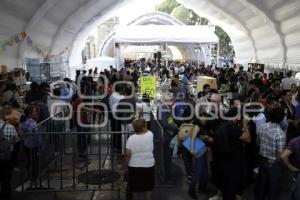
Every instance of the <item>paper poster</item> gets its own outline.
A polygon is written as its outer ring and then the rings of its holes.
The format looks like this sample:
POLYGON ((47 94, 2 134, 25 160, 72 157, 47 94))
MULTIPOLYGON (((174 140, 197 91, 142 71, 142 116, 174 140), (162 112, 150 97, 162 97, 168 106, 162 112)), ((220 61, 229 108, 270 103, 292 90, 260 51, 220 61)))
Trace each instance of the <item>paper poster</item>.
POLYGON ((149 94, 149 97, 155 98, 156 96, 156 88, 157 90, 156 77, 154 76, 145 76, 141 77, 141 82, 140 80, 141 88, 140 86, 141 90, 141 95, 143 95, 145 93, 149 94))
POLYGON ((210 86, 210 88, 215 89, 217 89, 217 80, 215 78, 206 76, 198 76, 197 79, 197 92, 201 92, 203 91, 203 87, 205 84, 209 84, 210 86))

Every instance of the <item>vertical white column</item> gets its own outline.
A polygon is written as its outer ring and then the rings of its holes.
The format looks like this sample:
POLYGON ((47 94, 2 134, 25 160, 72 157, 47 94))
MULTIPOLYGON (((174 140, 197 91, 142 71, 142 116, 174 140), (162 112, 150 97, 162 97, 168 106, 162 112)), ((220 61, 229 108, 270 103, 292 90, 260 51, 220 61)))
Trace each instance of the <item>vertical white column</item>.
POLYGON ((200 60, 200 52, 201 48, 199 44, 196 48, 197 50, 197 66, 199 70, 200 60))
POLYGON ((166 59, 165 62, 166 68, 168 68, 168 59, 167 52, 168 54, 167 49, 167 41, 166 43, 165 41, 163 50, 165 51, 165 56, 166 54, 165 59, 166 59))
POLYGON ((120 68, 120 45, 119 43, 115 43, 114 47, 114 51, 115 65, 116 69, 119 70, 120 68))

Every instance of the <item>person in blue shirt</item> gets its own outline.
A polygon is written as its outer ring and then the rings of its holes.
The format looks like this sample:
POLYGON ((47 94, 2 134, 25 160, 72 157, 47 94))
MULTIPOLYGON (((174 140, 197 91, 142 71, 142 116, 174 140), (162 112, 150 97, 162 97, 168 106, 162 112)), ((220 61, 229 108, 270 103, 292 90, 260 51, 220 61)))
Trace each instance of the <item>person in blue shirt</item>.
MULTIPOLYGON (((300 103, 298 103, 295 108, 295 119, 300 119, 300 103)), ((299 102, 300 102, 300 95, 299 93, 296 97, 296 101, 299 102)))
POLYGON ((178 130, 178 128, 176 124, 172 115, 173 98, 172 94, 167 94, 164 99, 165 100, 163 104, 159 107, 158 112, 158 117, 161 122, 163 128, 164 134, 163 132, 164 142, 164 159, 165 175, 165 179, 167 182, 170 181, 171 176, 172 158, 172 150, 170 147, 170 143, 173 137, 177 134, 178 130))
MULTIPOLYGON (((264 112, 261 113, 257 115, 255 120, 256 130, 260 128, 263 125, 269 122, 270 120, 269 112, 274 108, 279 107, 280 107, 279 100, 277 97, 277 96, 270 94, 267 98, 267 105, 264 111, 264 112)), ((287 120, 283 120, 280 124, 280 125, 283 130, 287 130, 288 126, 288 124, 287 120)))

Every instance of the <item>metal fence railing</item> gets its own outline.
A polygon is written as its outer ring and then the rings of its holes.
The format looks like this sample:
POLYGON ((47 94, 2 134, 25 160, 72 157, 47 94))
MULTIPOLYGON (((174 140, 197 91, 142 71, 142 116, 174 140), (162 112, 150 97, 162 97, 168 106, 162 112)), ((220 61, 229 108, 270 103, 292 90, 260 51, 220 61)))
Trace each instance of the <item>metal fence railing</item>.
MULTIPOLYGON (((66 120, 55 120, 53 116, 38 124, 34 132, 25 134, 22 139, 23 141, 30 140, 36 141, 30 146, 24 146, 22 150, 26 156, 25 167, 21 170, 16 191, 23 192, 53 192, 76 191, 94 191, 93 196, 96 191, 112 191, 115 196, 113 199, 120 199, 122 195, 123 185, 124 155, 124 151, 115 149, 114 138, 118 137, 126 139, 133 133, 126 130, 121 131, 111 131, 110 122, 100 128, 92 128, 83 130, 71 131, 66 131, 66 120)), ((161 183, 164 181, 163 148, 163 130, 160 124, 153 114, 151 114, 151 126, 149 129, 154 133, 154 152, 156 163, 156 169, 157 177, 161 183)), ((92 123, 98 123, 100 119, 96 117, 92 123)), ((62 115, 58 114, 55 117, 62 115)))

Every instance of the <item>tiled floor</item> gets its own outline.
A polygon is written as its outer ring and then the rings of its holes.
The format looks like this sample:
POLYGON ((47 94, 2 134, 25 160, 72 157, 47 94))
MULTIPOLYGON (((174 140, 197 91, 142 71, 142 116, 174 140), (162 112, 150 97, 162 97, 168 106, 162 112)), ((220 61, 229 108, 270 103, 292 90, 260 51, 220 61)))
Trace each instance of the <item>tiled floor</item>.
MULTIPOLYGON (((118 193, 109 191, 95 191, 94 194, 91 190, 87 192, 68 192, 50 193, 46 192, 28 193, 14 193, 14 199, 17 200, 79 200, 118 200, 118 193)), ((154 192, 154 200, 189 200, 190 198, 187 193, 188 188, 183 170, 182 163, 180 160, 176 159, 174 162, 175 164, 173 170, 173 176, 176 183, 175 185, 164 185, 157 183, 154 192)), ((213 186, 209 185, 209 192, 199 194, 199 200, 206 200, 214 194, 216 190, 213 186)), ((253 200, 253 185, 245 189, 243 197, 244 200, 253 200)), ((290 190, 290 184, 284 184, 285 186, 279 200, 284 200, 288 199, 288 194, 290 190)), ((116 184, 117 187, 122 187, 122 180, 119 180, 116 184)), ((124 194, 121 190, 120 197, 121 200, 125 200, 124 194)), ((111 185, 104 185, 103 188, 109 188, 111 185)), ((117 165, 117 169, 121 169, 121 164, 117 165)), ((84 188, 84 184, 80 186, 84 188)), ((92 162, 91 166, 94 164, 92 162)))
MULTIPOLYGON (((76 188, 80 190, 85 190, 86 185, 78 182, 77 178, 79 174, 86 172, 86 168, 82 164, 78 163, 74 171, 72 169, 72 158, 70 154, 63 156, 63 187, 64 192, 40 192, 38 191, 33 193, 25 192, 14 192, 13 197, 14 200, 118 200, 118 192, 105 190, 97 191, 98 187, 99 186, 89 186, 89 189, 95 189, 96 191, 85 191, 67 192, 66 190, 72 189, 73 185, 73 181, 72 177, 74 172, 75 176, 76 188)), ((188 200, 190 199, 187 193, 188 187, 183 168, 183 162, 180 158, 174 159, 173 175, 176 185, 166 185, 162 184, 158 180, 154 192, 154 200, 188 200)), ((114 188, 121 188, 119 196, 121 200, 125 200, 124 193, 122 190, 123 186, 122 170, 123 168, 123 158, 119 157, 114 162, 114 170, 120 174, 121 178, 114 184, 114 188)), ((60 189, 60 173, 54 170, 50 174, 51 179, 50 184, 52 188, 60 189)), ((99 170, 99 156, 90 156, 91 161, 88 166, 88 170, 99 170)), ((291 187, 287 178, 284 182, 284 188, 279 200, 284 200, 288 199, 288 195, 291 187)), ((209 192, 199 194, 199 200, 206 200, 210 197, 213 196, 216 190, 212 185, 209 185, 209 192)), ((243 200, 253 200, 253 185, 244 190, 243 200)), ((102 167, 105 169, 111 169, 111 157, 101 156, 101 165, 103 164, 103 160, 106 159, 106 161, 102 167)), ((106 185, 102 185, 102 189, 111 189, 111 183, 106 185)), ((98 153, 97 143, 92 151, 98 153)), ((107 149, 101 147, 101 152, 107 152, 107 149)), ((18 173, 14 173, 16 179, 19 175, 18 173)), ((47 185, 47 180, 42 183, 47 185)), ((161 155, 158 150, 157 155, 161 155)))

